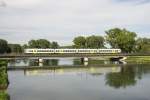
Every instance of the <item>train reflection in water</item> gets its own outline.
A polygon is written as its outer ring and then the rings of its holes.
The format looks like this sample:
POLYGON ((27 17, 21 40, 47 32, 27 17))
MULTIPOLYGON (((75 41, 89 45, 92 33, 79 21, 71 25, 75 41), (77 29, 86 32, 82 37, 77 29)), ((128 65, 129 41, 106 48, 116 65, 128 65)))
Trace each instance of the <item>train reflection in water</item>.
POLYGON ((29 76, 32 75, 30 76, 35 75, 79 75, 84 74, 97 75, 106 74, 112 72, 112 73, 116 73, 121 71, 121 67, 117 66, 119 67, 88 67, 72 68, 69 67, 65 68, 59 68, 43 69, 27 69, 24 71, 25 75, 29 76))

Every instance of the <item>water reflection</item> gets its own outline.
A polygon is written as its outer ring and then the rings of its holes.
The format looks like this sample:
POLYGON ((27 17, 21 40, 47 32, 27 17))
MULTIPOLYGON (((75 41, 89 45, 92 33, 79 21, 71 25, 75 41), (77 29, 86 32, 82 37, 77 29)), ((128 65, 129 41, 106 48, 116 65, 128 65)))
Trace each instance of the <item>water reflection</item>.
POLYGON ((117 73, 108 73, 106 76, 106 85, 108 85, 112 87, 117 88, 123 87, 124 88, 128 86, 133 85, 134 86, 135 85, 137 81, 136 77, 135 70, 132 70, 135 68, 131 67, 125 66, 127 67, 121 67, 121 71, 117 73))
POLYGON ((95 75, 93 76, 97 75, 100 75, 112 72, 113 73, 115 73, 120 72, 121 68, 122 67, 75 67, 71 66, 69 67, 59 67, 61 68, 57 67, 59 68, 56 67, 48 69, 28 69, 24 70, 25 75, 29 76, 32 75, 69 75, 67 74, 72 75, 84 74, 95 75))
POLYGON ((125 65, 127 66, 122 66, 121 69, 121 71, 116 73, 112 73, 111 71, 111 73, 107 73, 105 78, 106 80, 106 85, 108 85, 115 88, 122 88, 120 87, 126 88, 128 86, 134 86, 137 82, 138 80, 142 79, 142 75, 148 73, 150 73, 150 65, 125 65))
POLYGON ((9 61, 8 66, 9 68, 9 66, 14 67, 29 66, 40 66, 38 67, 47 66, 53 66, 66 65, 70 65, 74 66, 83 65, 83 66, 94 65, 104 64, 104 65, 119 64, 126 64, 126 62, 124 61, 117 61, 111 62, 113 61, 109 61, 105 60, 107 61, 101 60, 90 60, 87 62, 82 62, 80 58, 47 58, 42 60, 44 61, 40 62, 39 62, 38 58, 33 58, 31 59, 13 59, 9 61))
MULTIPOLYGON (((150 96, 149 94, 150 90, 148 87, 149 87, 150 81, 150 65, 148 64, 136 64, 132 65, 124 64, 126 65, 119 64, 121 65, 101 66, 103 65, 95 66, 77 66, 51 67, 47 69, 27 69, 19 71, 18 70, 10 71, 9 72, 10 85, 8 91, 11 100, 50 100, 48 99, 57 100, 77 100, 75 99, 82 100, 136 100, 149 100, 150 96)), ((46 63, 51 64, 49 61, 46 63)), ((78 60, 75 61, 78 62, 78 60)))
MULTIPOLYGON (((59 67, 61 68, 54 67, 50 69, 35 69, 31 70, 28 69, 24 70, 24 75, 29 76, 34 76, 47 75, 51 76, 60 75, 89 75, 99 77, 100 75, 104 75, 105 79, 105 84, 109 86, 117 89, 118 88, 125 88, 129 86, 133 86, 136 85, 137 81, 141 79, 144 74, 150 73, 150 66, 148 65, 121 65, 123 66, 105 67, 77 67, 73 66, 69 67, 59 67)), ((86 78, 88 78, 87 76, 86 78)))

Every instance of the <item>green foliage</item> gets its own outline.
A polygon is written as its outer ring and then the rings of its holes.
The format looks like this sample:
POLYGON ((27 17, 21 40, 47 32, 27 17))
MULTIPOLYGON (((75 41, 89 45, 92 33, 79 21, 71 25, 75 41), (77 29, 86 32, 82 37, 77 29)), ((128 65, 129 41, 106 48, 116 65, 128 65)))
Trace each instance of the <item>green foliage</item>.
POLYGON ((58 48, 59 46, 57 42, 53 41, 52 43, 45 39, 39 39, 37 40, 30 40, 28 43, 28 45, 24 45, 24 48, 40 48, 44 49, 49 48, 58 48))
POLYGON ((10 100, 10 98, 6 91, 0 91, 0 100, 10 100))
POLYGON ((97 36, 94 35, 87 37, 88 38, 81 36, 74 38, 73 43, 74 41, 74 47, 77 48, 103 48, 104 46, 104 38, 101 36, 97 36))
POLYGON ((148 38, 139 38, 138 40, 137 38, 135 50, 136 52, 145 53, 150 53, 150 39, 148 38))
POLYGON ((104 46, 104 38, 101 36, 95 36, 93 35, 86 38, 86 47, 89 48, 103 48, 104 46))
POLYGON ((6 69, 7 65, 7 62, 5 61, 0 61, 0 90, 2 87, 2 89, 7 87, 8 85, 8 81, 7 68, 6 69))
POLYGON ((106 34, 105 39, 101 36, 96 36, 94 35, 86 37, 82 36, 75 37, 73 41, 73 46, 58 46, 60 45, 56 42, 55 41, 51 42, 45 39, 31 40, 27 43, 29 44, 24 44, 21 48, 20 44, 8 44, 6 40, 0 39, 0 54, 9 53, 22 53, 24 49, 29 48, 44 48, 42 49, 49 48, 54 48, 52 49, 61 48, 107 48, 103 46, 106 44, 104 44, 106 40, 108 47, 110 44, 111 48, 119 48, 125 53, 150 53, 150 38, 142 38, 136 39, 136 33, 134 32, 129 31, 125 29, 113 28, 115 29, 111 29, 105 32, 106 34))
POLYGON ((0 39, 0 54, 7 53, 8 49, 8 45, 6 40, 0 39))
POLYGON ((28 46, 27 44, 26 44, 25 43, 22 47, 23 50, 29 47, 28 46))
POLYGON ((41 48, 45 49, 46 48, 50 48, 51 43, 47 40, 43 39, 38 39, 40 40, 30 40, 28 43, 28 47, 31 48, 41 48))
POLYGON ((130 53, 134 50, 134 48, 136 41, 136 33, 128 31, 129 30, 124 29, 114 28, 115 29, 111 29, 107 31, 106 32, 106 40, 112 47, 113 48, 120 48, 123 52, 130 53))
POLYGON ((75 49, 76 48, 85 48, 86 46, 86 41, 85 37, 81 36, 77 36, 79 37, 75 37, 73 41, 75 49))
POLYGON ((51 48, 55 49, 59 47, 58 43, 53 41, 51 44, 51 48))
POLYGON ((22 53, 23 49, 22 51, 22 48, 20 44, 8 44, 9 47, 12 53, 22 53))

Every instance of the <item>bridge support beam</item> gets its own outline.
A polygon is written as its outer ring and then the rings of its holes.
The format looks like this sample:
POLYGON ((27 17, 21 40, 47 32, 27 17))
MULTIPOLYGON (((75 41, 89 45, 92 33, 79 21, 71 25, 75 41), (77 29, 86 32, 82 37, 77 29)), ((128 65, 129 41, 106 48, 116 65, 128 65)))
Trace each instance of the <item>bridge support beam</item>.
POLYGON ((89 60, 89 58, 87 57, 82 57, 81 60, 83 62, 88 62, 89 60))
POLYGON ((82 56, 81 61, 86 67, 88 64, 89 58, 87 57, 83 57, 82 56))
POLYGON ((38 62, 41 63, 43 63, 43 59, 42 58, 38 58, 38 62))
POLYGON ((123 56, 119 56, 121 57, 111 57, 110 60, 113 61, 123 61, 127 59, 127 57, 123 56))
POLYGON ((43 59, 42 58, 38 58, 39 67, 42 67, 43 65, 43 59))

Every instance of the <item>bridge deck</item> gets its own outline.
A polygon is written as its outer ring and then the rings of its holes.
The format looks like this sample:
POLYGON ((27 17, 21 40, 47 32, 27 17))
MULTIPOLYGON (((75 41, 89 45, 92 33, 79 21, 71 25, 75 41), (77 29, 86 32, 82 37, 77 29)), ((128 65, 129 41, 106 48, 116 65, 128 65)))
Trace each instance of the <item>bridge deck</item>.
POLYGON ((122 54, 6 54, 0 55, 0 58, 12 58, 27 57, 92 57, 107 56, 150 56, 150 54, 126 54, 120 53, 122 54))

